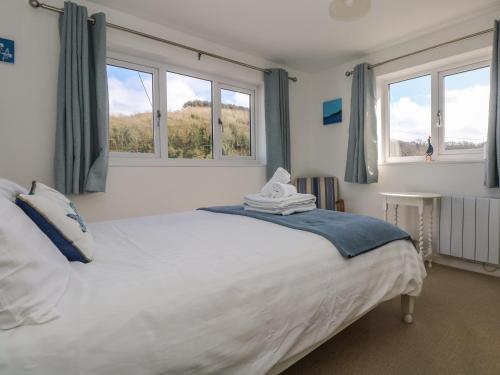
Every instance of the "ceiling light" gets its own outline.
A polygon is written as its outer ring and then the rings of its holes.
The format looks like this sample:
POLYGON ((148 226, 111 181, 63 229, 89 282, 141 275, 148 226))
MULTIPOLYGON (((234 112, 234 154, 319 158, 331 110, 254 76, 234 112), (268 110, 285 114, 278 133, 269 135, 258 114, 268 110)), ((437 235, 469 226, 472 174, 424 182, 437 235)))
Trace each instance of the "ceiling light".
POLYGON ((359 18, 365 15, 370 11, 371 7, 371 0, 332 0, 330 4, 329 11, 331 17, 335 19, 344 20, 350 20, 354 19, 359 18))

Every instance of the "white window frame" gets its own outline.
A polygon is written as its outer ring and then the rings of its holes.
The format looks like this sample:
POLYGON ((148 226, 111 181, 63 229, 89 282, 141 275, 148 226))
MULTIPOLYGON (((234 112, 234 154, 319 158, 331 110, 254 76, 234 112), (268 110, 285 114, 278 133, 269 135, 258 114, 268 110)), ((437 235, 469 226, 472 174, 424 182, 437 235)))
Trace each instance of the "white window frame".
POLYGON ((446 122, 445 113, 444 82, 444 78, 448 76, 490 66, 490 61, 486 60, 446 70, 440 71, 438 74, 439 89, 438 110, 440 114, 439 118, 440 126, 436 126, 438 131, 438 137, 443 141, 439 143, 439 155, 461 155, 470 157, 474 154, 479 155, 481 158, 484 154, 484 148, 457 150, 445 150, 445 132, 446 122))
POLYGON ((432 131, 432 115, 433 111, 432 92, 432 72, 428 70, 422 70, 414 72, 400 75, 395 78, 385 81, 382 87, 382 116, 382 129, 383 149, 384 161, 389 163, 417 162, 423 159, 423 156, 390 156, 390 93, 389 86, 392 84, 429 75, 431 76, 431 136, 434 141, 436 139, 432 131))
POLYGON ((155 153, 146 154, 127 152, 110 152, 110 166, 117 166, 254 166, 264 165, 257 157, 260 150, 257 144, 259 128, 256 122, 260 115, 260 110, 257 85, 232 80, 215 75, 183 68, 175 65, 155 62, 116 53, 108 53, 107 64, 147 72, 154 72, 153 79, 153 95, 155 123, 154 135, 155 143, 155 153), (167 93, 166 78, 166 72, 179 74, 210 81, 212 85, 212 136, 213 142, 212 149, 213 159, 185 159, 168 157, 167 93), (222 156, 221 133, 218 124, 220 113, 220 88, 236 91, 250 95, 251 139, 251 156, 222 156), (156 116, 159 110, 160 117, 156 116))
POLYGON ((161 84, 161 86, 164 91, 164 97, 166 99, 162 101, 163 106, 162 111, 163 116, 162 124, 165 128, 163 140, 165 141, 165 159, 171 162, 176 162, 186 164, 193 162, 204 163, 208 163, 217 160, 216 155, 216 143, 218 143, 217 136, 215 133, 215 122, 216 118, 215 115, 216 101, 215 92, 216 81, 214 81, 214 77, 210 75, 171 65, 163 65, 163 70, 161 74, 164 80, 161 84), (211 82, 212 110, 212 159, 200 159, 178 158, 168 158, 168 131, 167 108, 167 91, 166 76, 168 72, 180 75, 188 76, 192 78, 203 80, 211 82))
POLYGON ((107 59, 107 64, 121 68, 131 69, 137 71, 152 74, 152 100, 153 106, 152 110, 153 124, 153 143, 154 151, 153 153, 119 152, 114 151, 110 152, 110 157, 115 158, 130 158, 147 159, 158 158, 161 156, 160 151, 161 150, 160 143, 160 138, 159 119, 157 115, 160 107, 160 97, 158 83, 158 74, 159 72, 158 67, 151 66, 134 62, 126 61, 111 57, 107 59))
MULTIPOLYGON (((222 155, 222 142, 220 142, 221 136, 221 125, 217 126, 219 134, 218 139, 220 143, 219 151, 220 153, 219 157, 223 160, 256 160, 255 127, 255 90, 249 90, 251 89, 236 86, 221 82, 218 84, 219 100, 221 97, 220 93, 222 89, 245 94, 250 95, 250 147, 251 155, 247 156, 233 156, 229 155, 227 156, 222 155)), ((218 119, 222 117, 222 107, 221 103, 218 103, 217 114, 217 125, 219 124, 218 119)))
POLYGON ((490 66, 490 58, 483 52, 472 57, 456 59, 451 63, 438 63, 429 64, 424 68, 414 68, 408 69, 403 73, 396 72, 383 75, 377 79, 377 83, 380 88, 378 94, 380 101, 380 114, 382 147, 381 154, 383 164, 400 163, 425 163, 425 156, 412 156, 402 157, 390 155, 390 105, 389 88, 391 84, 428 75, 431 77, 431 136, 434 149, 433 160, 437 162, 484 162, 484 149, 454 150, 445 150, 444 145, 445 124, 444 115, 444 99, 443 80, 446 76, 483 67, 490 66), (442 123, 438 127, 438 122, 442 123))

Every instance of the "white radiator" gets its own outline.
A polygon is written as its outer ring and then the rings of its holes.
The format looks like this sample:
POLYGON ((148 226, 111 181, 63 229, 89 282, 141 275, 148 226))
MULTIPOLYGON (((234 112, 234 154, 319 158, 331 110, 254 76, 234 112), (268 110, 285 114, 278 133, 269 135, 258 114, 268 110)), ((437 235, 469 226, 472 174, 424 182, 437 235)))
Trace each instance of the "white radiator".
POLYGON ((479 262, 484 262, 497 265, 500 263, 500 199, 472 197, 441 197, 439 240, 439 250, 440 254, 457 257, 479 262))

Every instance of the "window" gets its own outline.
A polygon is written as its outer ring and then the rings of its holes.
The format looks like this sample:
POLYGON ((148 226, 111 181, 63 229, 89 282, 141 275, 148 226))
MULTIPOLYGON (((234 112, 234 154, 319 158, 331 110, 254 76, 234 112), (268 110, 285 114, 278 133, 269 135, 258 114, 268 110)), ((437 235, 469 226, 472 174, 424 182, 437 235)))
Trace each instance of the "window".
POLYGON ((155 74, 154 70, 123 63, 113 62, 107 65, 109 100, 109 135, 111 152, 126 153, 155 154, 155 149, 154 98, 153 82, 155 74))
POLYGON ((212 146, 213 135, 212 114, 212 82, 210 81, 196 78, 171 72, 167 72, 167 113, 168 135, 168 158, 195 159, 213 159, 212 146))
POLYGON ((431 133, 431 79, 430 75, 423 76, 389 84, 390 120, 390 125, 389 129, 390 139, 390 156, 402 157, 413 156, 421 156, 425 155, 427 142, 427 138, 431 133))
POLYGON ((138 158, 158 159, 147 163, 159 164, 166 163, 209 163, 217 160, 222 161, 256 161, 255 132, 255 98, 256 88, 245 84, 241 84, 203 73, 189 72, 162 64, 146 63, 133 59, 126 61, 110 58, 107 65, 110 115, 110 150, 113 156, 120 157, 123 163, 138 158))
POLYGON ((487 137, 489 102, 489 66, 477 66, 440 73, 440 84, 441 96, 439 112, 438 126, 441 130, 443 140, 441 153, 449 153, 472 152, 481 153, 487 137))
POLYGON ((222 155, 232 157, 251 156, 251 94, 225 88, 221 90, 220 124, 222 136, 222 155))
POLYGON ((428 148, 428 140, 430 136, 434 151, 433 160, 482 160, 484 153, 483 149, 486 141, 489 98, 489 62, 483 61, 476 63, 458 66, 433 69, 397 79, 385 80, 383 87, 383 126, 384 140, 383 144, 385 160, 389 162, 414 161, 425 161, 424 156, 428 148))

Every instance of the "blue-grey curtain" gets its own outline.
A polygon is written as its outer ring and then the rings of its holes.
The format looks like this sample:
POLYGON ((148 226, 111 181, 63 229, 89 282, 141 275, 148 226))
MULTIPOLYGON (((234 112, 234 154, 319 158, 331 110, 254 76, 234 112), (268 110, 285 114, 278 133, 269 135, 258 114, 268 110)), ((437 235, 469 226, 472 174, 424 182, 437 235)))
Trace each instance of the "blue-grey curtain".
POLYGON ((58 190, 67 194, 82 194, 88 192, 105 192, 108 161, 108 99, 106 65, 106 22, 104 14, 94 14, 95 24, 88 22, 87 9, 67 1, 59 20, 60 42, 59 74, 58 79, 57 114, 55 152, 55 185, 58 190))
POLYGON ((495 20, 494 24, 493 47, 492 57, 490 71, 490 90, 489 117, 487 141, 486 179, 485 180, 486 186, 492 188, 499 187, 500 163, 500 96, 498 92, 500 81, 499 62, 500 58, 499 21, 495 20))
POLYGON ((377 138, 377 127, 375 107, 375 87, 374 83, 373 72, 366 63, 355 66, 352 78, 351 107, 349 130, 348 149, 345 176, 345 181, 353 183, 364 184, 374 183, 378 182, 378 161, 377 138))
POLYGON ((270 73, 265 73, 265 110, 266 130, 267 174, 268 180, 272 175, 279 166, 290 172, 290 135, 289 112, 289 99, 288 72, 282 69, 271 69, 270 73))

